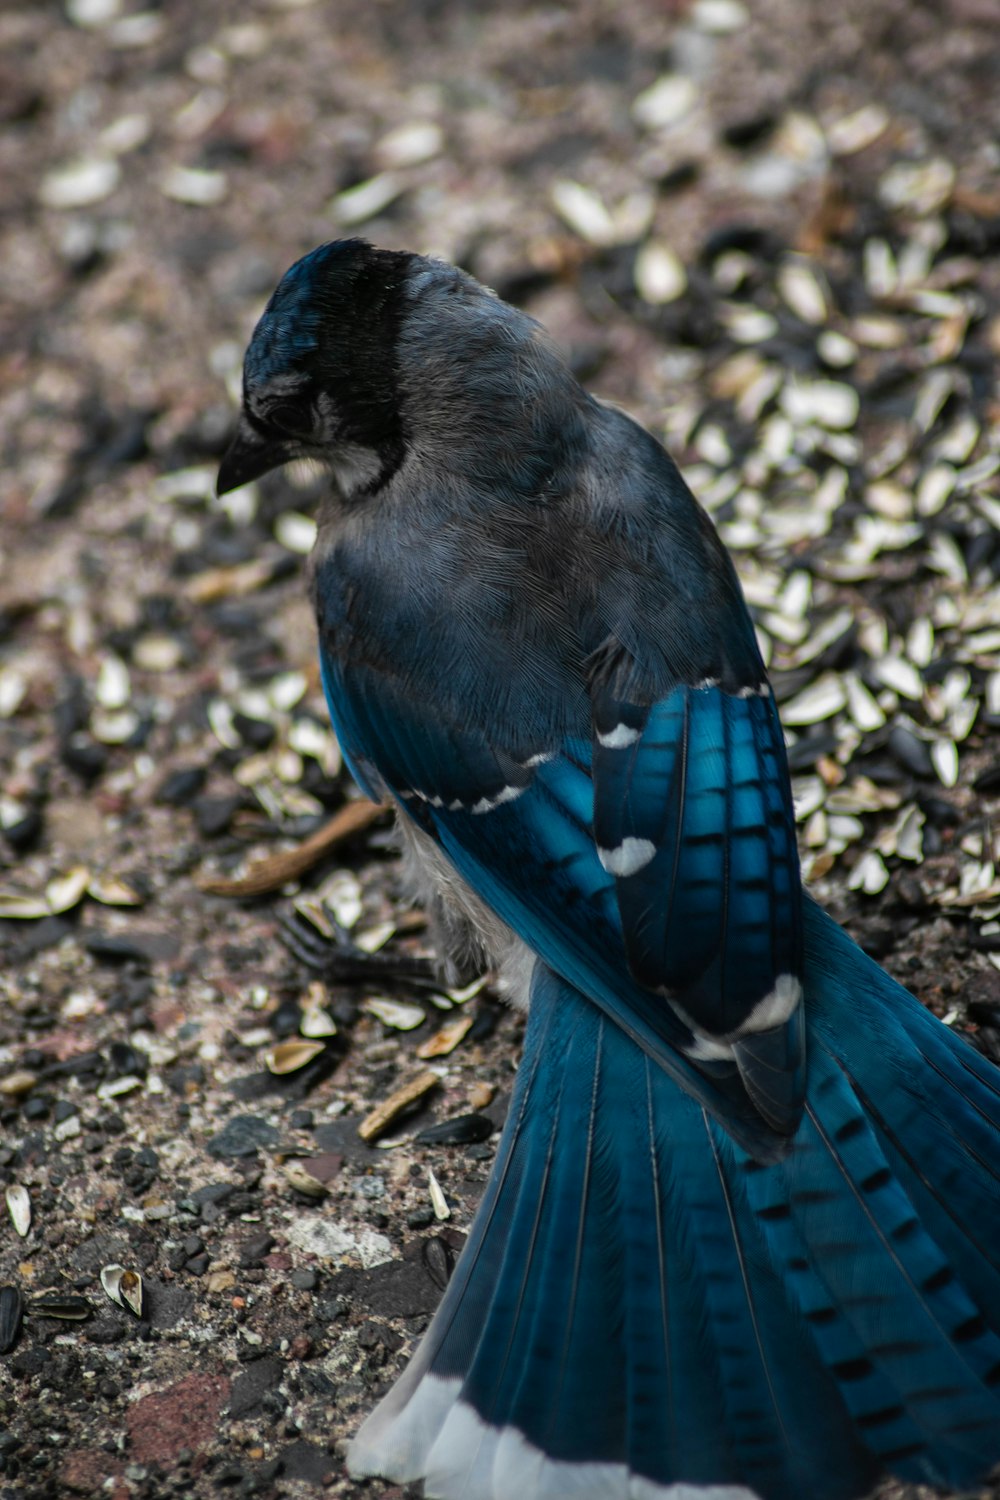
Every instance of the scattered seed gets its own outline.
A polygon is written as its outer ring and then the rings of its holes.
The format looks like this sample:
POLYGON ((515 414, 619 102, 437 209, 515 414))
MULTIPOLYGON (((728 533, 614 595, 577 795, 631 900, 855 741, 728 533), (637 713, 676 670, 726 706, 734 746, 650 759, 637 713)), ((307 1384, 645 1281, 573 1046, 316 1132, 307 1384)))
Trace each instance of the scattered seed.
POLYGON ((449 1055, 465 1037, 472 1026, 475 1018, 471 1013, 467 1013, 441 1027, 431 1038, 416 1047, 416 1055, 422 1059, 449 1055))
POLYGON ((478 1112, 486 1108, 492 1101, 495 1095, 495 1089, 493 1085, 484 1081, 473 1084, 469 1091, 469 1103, 472 1111, 478 1112))
POLYGON ((927 745, 911 728, 901 724, 895 724, 890 732, 888 742, 890 752, 904 768, 919 777, 928 777, 934 775, 934 768, 927 745))
POLYGON ((241 747, 242 741, 233 724, 233 708, 223 699, 213 699, 208 706, 207 715, 210 727, 221 745, 227 749, 237 749, 241 747))
POLYGON ((687 275, 683 264, 676 252, 663 242, 649 241, 639 252, 636 258, 634 274, 636 287, 642 300, 653 305, 660 305, 675 301, 687 288, 687 275))
POLYGON ((915 498, 917 512, 921 515, 927 517, 939 514, 946 504, 956 486, 956 472, 949 464, 939 463, 924 471, 917 483, 915 498))
POLYGON ((974 491, 993 477, 1000 469, 1000 454, 990 453, 985 455, 975 463, 959 471, 956 480, 958 489, 962 492, 974 491))
POLYGON ((7 719, 14 715, 26 697, 28 686, 28 679, 24 674, 11 667, 0 668, 0 719, 7 719))
POLYGON ((965 560, 957 543, 951 534, 943 531, 935 531, 930 538, 926 559, 927 565, 959 585, 965 585, 968 581, 968 572, 965 560))
POLYGON ((742 0, 696 0, 691 9, 691 21, 698 29, 711 34, 727 34, 740 29, 748 23, 749 12, 742 0))
POLYGON ((373 954, 383 948, 395 933, 397 928, 395 923, 386 921, 362 932, 354 935, 353 941, 357 947, 369 954, 373 954))
POLYGON ((108 24, 119 15, 121 8, 121 0, 67 0, 66 10, 68 18, 76 25, 82 28, 99 28, 108 24))
POLYGON ((827 329, 817 339, 817 352, 824 363, 833 368, 847 368, 856 361, 858 354, 857 345, 847 336, 836 331, 827 329))
POLYGON ((803 840, 808 848, 821 849, 825 847, 829 840, 828 816, 823 809, 818 809, 807 821, 803 831, 803 840))
POLYGON ((386 171, 340 192, 330 202, 329 211, 336 221, 344 227, 358 225, 372 219, 396 200, 404 190, 403 180, 392 172, 386 171))
POLYGON ((488 1139, 493 1133, 495 1128, 492 1121, 480 1113, 470 1113, 446 1120, 421 1130, 414 1138, 415 1143, 427 1145, 480 1143, 488 1139))
POLYGON ((104 1102, 119 1098, 143 1088, 145 1081, 142 1077, 134 1074, 126 1074, 120 1077, 101 1084, 97 1090, 97 1097, 104 1102))
POLYGON ((27 1236, 31 1227, 32 1215, 30 1195, 23 1185, 15 1183, 9 1185, 6 1190, 5 1195, 8 1210, 15 1229, 18 1235, 23 1238, 27 1236))
POLYGON ((226 174, 218 170, 193 168, 176 165, 168 169, 160 179, 160 189, 164 196, 174 201, 194 206, 212 206, 221 203, 228 194, 228 180, 226 174))
POLYGON ((894 847, 892 851, 900 858, 918 863, 923 858, 923 836, 922 831, 926 820, 923 812, 914 805, 905 809, 892 830, 894 847))
POLYGON ((882 683, 904 698, 918 702, 923 697, 923 682, 919 672, 911 663, 898 655, 885 654, 873 664, 873 675, 882 683))
POLYGON ((890 116, 881 105, 869 104, 834 122, 827 127, 826 136, 831 151, 837 155, 849 155, 861 151, 879 139, 889 126, 890 116))
POLYGON ((135 666, 142 671, 162 673, 174 670, 183 661, 183 651, 180 643, 175 637, 157 633, 149 633, 138 638, 133 648, 132 659, 135 666))
POLYGON ((697 87, 693 80, 681 74, 664 74, 634 99, 632 107, 632 117, 640 127, 647 130, 661 130, 673 125, 685 117, 695 105, 698 95, 697 87))
POLYGON ((829 816, 828 823, 828 838, 831 846, 838 846, 841 850, 849 844, 857 841, 864 837, 865 829, 861 819, 847 814, 838 814, 829 816))
POLYGON ((20 1098, 30 1093, 38 1081, 38 1075, 28 1070, 16 1070, 0 1078, 0 1097, 9 1098, 20 1098))
POLYGON ((342 767, 342 758, 339 745, 334 735, 308 717, 294 720, 288 731, 288 746, 301 755, 311 757, 320 763, 326 775, 332 779, 338 775, 342 767))
POLYGON ((806 777, 793 777, 792 782, 793 803, 797 822, 805 822, 819 809, 823 807, 826 800, 826 789, 819 775, 806 777))
POLYGON ((19 1289, 11 1285, 5 1285, 0 1288, 0 1354, 5 1354, 15 1347, 20 1333, 24 1309, 23 1297, 19 1289))
POLYGON ((48 901, 44 897, 36 896, 8 889, 0 889, 0 918, 11 920, 32 920, 44 918, 52 914, 48 901))
POLYGON ((268 697, 273 707, 279 712, 290 712, 302 700, 308 689, 308 681, 304 673, 297 671, 287 671, 279 674, 272 679, 268 687, 268 697))
POLYGON ((363 913, 363 901, 360 883, 351 871, 341 869, 335 871, 320 887, 316 893, 317 898, 332 914, 337 923, 346 930, 353 929, 363 913))
POLYGON ((454 1258, 452 1250, 439 1235, 426 1239, 423 1245, 422 1255, 428 1274, 442 1292, 447 1285, 453 1268, 454 1258))
POLYGON ((921 216, 928 215, 944 206, 951 195, 955 180, 955 168, 940 156, 921 163, 896 162, 884 174, 879 184, 879 194, 885 204, 893 209, 904 209, 921 216))
POLYGON ((615 219, 600 196, 592 189, 582 184, 567 180, 559 180, 553 186, 551 192, 553 206, 569 227, 584 240, 599 246, 612 246, 617 240, 615 219))
POLYGON ((80 160, 49 172, 42 179, 38 194, 40 201, 48 208, 63 210, 87 207, 103 201, 113 193, 120 182, 121 170, 114 157, 96 158, 80 160))
POLYGON ((300 781, 303 774, 303 762, 301 756, 295 751, 289 748, 277 750, 271 762, 274 772, 280 780, 290 786, 294 786, 300 781))
POLYGON ((324 986, 316 980, 309 988, 302 1010, 302 1018, 300 1024, 300 1032, 304 1037, 312 1039, 323 1039, 337 1034, 337 1027, 334 1018, 326 1008, 325 1002, 326 998, 324 986))
POLYGON ((138 1317, 142 1317, 143 1299, 143 1285, 141 1276, 135 1271, 116 1264, 103 1267, 100 1273, 100 1279, 107 1296, 117 1304, 130 1310, 138 1317))
POLYGON ((852 870, 848 880, 848 887, 852 890, 862 890, 865 894, 874 895, 882 891, 888 883, 889 875, 881 856, 877 851, 869 850, 862 854, 852 870))
POLYGON ((385 169, 395 169, 417 165, 432 159, 440 154, 444 147, 444 133, 436 122, 424 120, 413 120, 397 127, 384 136, 375 146, 375 154, 378 164, 385 169))
MULTIPOLYGON (((134 1270, 127 1268, 122 1273, 119 1284, 119 1294, 125 1306, 130 1309, 137 1318, 141 1318, 143 1313, 144 1287, 141 1276, 134 1270)), ((148 1219, 152 1216, 147 1206, 146 1214, 148 1219)))
POLYGON ((139 716, 134 710, 126 709, 111 713, 95 708, 90 718, 90 727, 93 738, 103 744, 116 745, 125 743, 136 733, 140 723, 139 716))
POLYGON ((39 1316, 59 1320, 79 1322, 89 1319, 92 1313, 91 1304, 81 1296, 56 1292, 46 1292, 32 1298, 28 1306, 28 1315, 39 1316))
POLYGON ((277 1043, 264 1054, 264 1059, 267 1070, 278 1077, 300 1070, 326 1051, 326 1044, 322 1041, 293 1038, 277 1043))
POLYGON ((385 1025, 397 1030, 409 1031, 423 1024, 426 1019, 426 1013, 420 1006, 387 998, 375 997, 364 1000, 361 1009, 374 1016, 385 1025))
POLYGON ((435 1218, 440 1221, 447 1220, 450 1216, 450 1211, 443 1191, 433 1170, 428 1170, 428 1182, 429 1194, 435 1218))
POLYGON ((152 131, 152 123, 148 115, 136 112, 123 115, 101 130, 97 138, 97 144, 101 151, 113 156, 123 155, 139 148, 149 139, 152 131))
POLYGON ((841 382, 825 381, 809 381, 792 378, 782 389, 781 404, 792 423, 799 426, 812 422, 829 429, 846 430, 854 426, 859 415, 860 399, 857 390, 841 382))
POLYGON ((937 441, 934 447, 935 456, 952 464, 964 464, 969 458, 980 436, 980 425, 970 414, 961 417, 950 426, 937 441))
POLYGON ((878 786, 865 776, 857 776, 850 782, 834 789, 826 800, 829 812, 847 812, 852 813, 875 812, 898 807, 901 800, 900 793, 891 787, 878 786))
POLYGON ((792 259, 782 263, 777 276, 777 287, 780 294, 791 310, 806 324, 821 325, 829 318, 829 305, 827 292, 813 268, 805 260, 792 259))
POLYGON ((959 773, 959 759, 957 747, 951 739, 934 740, 930 747, 930 758, 939 779, 945 787, 953 787, 957 784, 959 773))
POLYGON ((489 981, 489 974, 483 974, 464 987, 453 989, 449 989, 445 992, 448 999, 455 1004, 463 1004, 480 993, 489 981))
POLYGON ((114 876, 92 876, 87 886, 87 894, 102 904, 110 906, 127 907, 142 906, 144 897, 131 885, 126 881, 114 876))
POLYGON ((102 707, 109 710, 120 709, 128 702, 131 690, 130 677, 128 669, 124 662, 117 656, 106 656, 101 663, 94 689, 95 699, 102 707))
POLYGON ((823 675, 782 707, 782 719, 787 725, 796 726, 813 724, 832 717, 847 705, 847 693, 843 678, 831 672, 823 675))
POLYGON ((773 315, 762 309, 732 304, 724 304, 719 311, 730 335, 736 342, 749 345, 761 343, 776 336, 778 332, 778 324, 773 315))
POLYGON ((950 370, 933 370, 922 383, 914 408, 913 423, 918 430, 926 432, 935 424, 955 389, 955 379, 954 372, 950 370))
POLYGON ((164 32, 166 24, 162 15, 156 11, 151 9, 120 17, 110 24, 106 33, 107 39, 112 46, 122 49, 138 48, 148 46, 160 39, 164 32))
POLYGON ((880 728, 886 721, 886 716, 878 702, 858 676, 853 673, 846 673, 844 679, 850 715, 859 730, 866 733, 880 728))
POLYGON ((310 554, 315 542, 317 533, 317 524, 312 518, 294 511, 281 512, 275 523, 274 533, 276 540, 288 550, 301 555, 310 554))
POLYGON ((401 1115, 423 1099, 440 1084, 440 1079, 437 1073, 427 1070, 406 1083, 368 1114, 358 1127, 358 1133, 362 1140, 371 1141, 380 1135, 401 1115))
POLYGON ((295 1190, 315 1199, 321 1199, 328 1194, 329 1190, 326 1184, 312 1175, 304 1164, 298 1160, 293 1160, 286 1163, 283 1168, 283 1174, 289 1186, 295 1190))
MULTIPOLYGON (((908 658, 919 668, 926 668, 932 660, 934 649, 934 630, 931 621, 925 616, 920 616, 913 623, 907 635, 906 649, 908 658)), ((965 674, 965 681, 962 688, 962 697, 968 690, 968 674, 965 674)))

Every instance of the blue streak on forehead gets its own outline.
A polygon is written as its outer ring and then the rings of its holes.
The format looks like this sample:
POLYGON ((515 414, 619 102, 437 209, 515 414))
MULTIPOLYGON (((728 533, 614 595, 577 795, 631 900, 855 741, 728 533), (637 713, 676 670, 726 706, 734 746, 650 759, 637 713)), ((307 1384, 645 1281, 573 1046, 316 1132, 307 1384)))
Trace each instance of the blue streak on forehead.
POLYGON ((323 309, 317 290, 329 257, 339 248, 335 243, 321 245, 293 264, 281 279, 256 327, 244 360, 244 377, 247 388, 255 388, 294 368, 318 348, 323 309))

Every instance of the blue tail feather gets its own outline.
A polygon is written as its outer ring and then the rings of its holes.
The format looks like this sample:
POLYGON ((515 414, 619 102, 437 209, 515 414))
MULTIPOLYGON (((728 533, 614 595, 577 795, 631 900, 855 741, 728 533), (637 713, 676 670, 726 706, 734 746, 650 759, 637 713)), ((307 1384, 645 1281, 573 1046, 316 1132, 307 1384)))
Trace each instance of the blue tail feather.
POLYGON ((865 958, 822 913, 806 906, 809 1087, 804 1120, 784 1160, 756 1162, 632 1040, 566 983, 537 966, 524 1057, 490 1185, 441 1308, 407 1372, 358 1435, 349 1457, 353 1472, 427 1479, 427 1494, 457 1500, 668 1500, 687 1482, 722 1500, 854 1500, 885 1470, 917 1482, 971 1486, 1000 1458, 1000 1206, 1000 1091, 988 1065, 865 958))
POLYGON ((927 1228, 964 1263, 959 1274, 983 1284, 979 1300, 996 1305, 1000 1285, 1000 1071, 945 1027, 858 949, 822 910, 807 902, 806 921, 818 977, 810 1013, 812 1035, 839 1064, 875 1128, 893 1172, 900 1178, 927 1228))

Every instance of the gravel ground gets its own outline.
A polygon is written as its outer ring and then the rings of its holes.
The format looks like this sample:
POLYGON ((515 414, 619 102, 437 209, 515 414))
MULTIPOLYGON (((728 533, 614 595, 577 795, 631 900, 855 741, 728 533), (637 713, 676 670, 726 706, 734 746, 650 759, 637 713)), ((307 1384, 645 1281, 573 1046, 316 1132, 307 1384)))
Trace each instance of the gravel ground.
POLYGON ((73 0, 0 14, 0 440, 4 454, 0 546, 0 1164, 11 1207, 0 1250, 0 1498, 361 1494, 343 1475, 342 1445, 427 1323, 483 1187, 518 1056, 520 1025, 485 989, 450 997, 427 986, 422 918, 405 906, 385 819, 355 800, 324 718, 302 576, 320 480, 294 471, 217 502, 211 484, 233 417, 242 348, 280 272, 306 248, 344 232, 453 258, 546 321, 589 384, 663 433, 738 559, 788 728, 807 879, 858 939, 936 1011, 1000 1059, 1000 752, 1000 408, 994 367, 1000 347, 1000 68, 994 0, 630 0, 611 6, 387 0, 361 5, 180 0, 141 12, 118 0, 73 0), (281 940, 288 923, 325 969, 321 975, 281 940), (401 1089, 415 1098, 408 1113, 370 1121, 401 1089), (436 1141, 418 1132, 457 1119, 436 1141))

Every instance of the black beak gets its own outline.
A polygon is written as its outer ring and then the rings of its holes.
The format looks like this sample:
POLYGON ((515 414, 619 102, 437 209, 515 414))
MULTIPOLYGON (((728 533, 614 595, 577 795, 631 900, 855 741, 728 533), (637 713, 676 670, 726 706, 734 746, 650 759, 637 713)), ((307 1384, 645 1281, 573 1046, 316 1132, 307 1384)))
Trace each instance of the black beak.
POLYGON ((221 463, 216 484, 217 494, 221 496, 262 476, 295 456, 291 444, 263 437, 251 425, 242 413, 236 433, 221 463))

